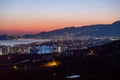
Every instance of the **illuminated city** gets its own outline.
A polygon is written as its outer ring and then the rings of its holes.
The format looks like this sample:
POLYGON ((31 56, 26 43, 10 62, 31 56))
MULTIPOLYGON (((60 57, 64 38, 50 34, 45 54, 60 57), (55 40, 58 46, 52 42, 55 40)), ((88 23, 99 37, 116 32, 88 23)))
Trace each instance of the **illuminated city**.
POLYGON ((0 0, 0 80, 120 80, 120 0, 0 0))

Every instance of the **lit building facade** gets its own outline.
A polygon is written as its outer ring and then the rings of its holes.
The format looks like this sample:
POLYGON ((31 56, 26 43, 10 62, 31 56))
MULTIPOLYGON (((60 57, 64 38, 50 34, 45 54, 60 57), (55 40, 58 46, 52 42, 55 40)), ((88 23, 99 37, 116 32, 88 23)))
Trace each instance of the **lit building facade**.
POLYGON ((43 54, 52 53, 53 51, 53 46, 41 45, 43 46, 39 46, 38 50, 38 54, 43 54))
POLYGON ((0 48, 0 55, 2 55, 2 48, 0 48))

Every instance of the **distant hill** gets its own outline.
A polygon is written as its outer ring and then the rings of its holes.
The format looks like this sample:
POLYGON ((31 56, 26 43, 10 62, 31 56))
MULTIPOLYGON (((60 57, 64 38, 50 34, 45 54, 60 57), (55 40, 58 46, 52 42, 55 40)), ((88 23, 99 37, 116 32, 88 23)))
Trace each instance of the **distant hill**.
POLYGON ((0 35, 0 40, 7 40, 18 39, 20 37, 18 36, 11 35, 3 34, 5 35, 0 35))
POLYGON ((7 35, 0 35, 0 40, 4 40, 8 39, 7 35))
POLYGON ((106 37, 110 36, 117 37, 119 36, 120 38, 120 21, 117 21, 111 24, 102 24, 92 25, 86 26, 76 27, 72 26, 74 27, 69 27, 61 29, 53 30, 54 31, 43 32, 36 34, 25 35, 22 37, 27 38, 64 38, 73 37, 71 38, 85 36, 89 36, 94 37, 92 36, 101 37, 106 37))
POLYGON ((61 29, 53 30, 54 31, 42 32, 37 34, 27 35, 26 35, 22 37, 29 38, 33 38, 31 37, 38 38, 62 38, 66 37, 64 38, 71 37, 73 38, 74 37, 88 36, 95 37, 93 36, 100 37, 110 37, 108 36, 116 37, 120 37, 120 21, 117 21, 111 24, 101 24, 93 25, 78 27, 76 27, 72 26, 74 27, 69 27, 61 29))

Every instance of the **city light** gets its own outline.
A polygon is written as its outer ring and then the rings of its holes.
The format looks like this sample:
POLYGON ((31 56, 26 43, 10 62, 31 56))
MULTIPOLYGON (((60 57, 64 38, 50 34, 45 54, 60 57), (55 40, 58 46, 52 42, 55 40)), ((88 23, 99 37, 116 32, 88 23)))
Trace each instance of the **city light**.
POLYGON ((44 64, 44 67, 52 67, 57 66, 61 63, 57 61, 51 61, 49 62, 44 64))
POLYGON ((8 56, 7 58, 8 60, 11 59, 11 56, 8 56))
POLYGON ((13 69, 16 69, 14 70, 18 69, 16 65, 13 65, 13 69))
POLYGON ((91 50, 88 55, 95 55, 94 51, 92 50, 91 50))
POLYGON ((56 73, 53 73, 53 76, 56 76, 56 73))

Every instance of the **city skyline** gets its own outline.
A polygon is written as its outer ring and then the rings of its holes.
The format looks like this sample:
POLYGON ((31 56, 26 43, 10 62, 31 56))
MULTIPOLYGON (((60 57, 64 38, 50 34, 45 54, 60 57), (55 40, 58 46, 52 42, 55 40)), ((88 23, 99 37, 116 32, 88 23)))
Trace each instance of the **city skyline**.
POLYGON ((40 32, 53 30, 66 27, 72 26, 76 26, 78 27, 86 25, 97 24, 109 24, 115 21, 120 20, 120 13, 119 9, 120 5, 119 6, 120 0, 98 0, 100 1, 94 0, 54 0, 0 0, 0 34, 11 34, 18 35, 31 34, 38 33, 40 32))

